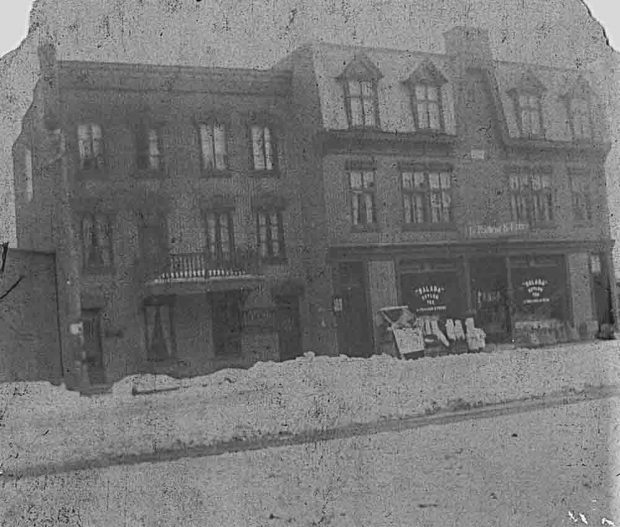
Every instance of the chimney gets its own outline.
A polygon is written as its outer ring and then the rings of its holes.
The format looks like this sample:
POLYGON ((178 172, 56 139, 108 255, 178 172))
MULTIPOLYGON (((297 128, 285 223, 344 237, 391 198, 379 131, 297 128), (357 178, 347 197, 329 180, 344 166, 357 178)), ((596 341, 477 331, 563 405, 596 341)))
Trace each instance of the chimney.
POLYGON ((42 94, 44 102, 44 119, 45 125, 48 130, 54 130, 59 127, 58 112, 58 73, 57 66, 56 49, 54 45, 51 41, 42 42, 38 47, 38 55, 40 67, 40 82, 42 85, 42 94))
POLYGON ((467 59, 472 62, 485 63, 493 60, 488 31, 478 28, 458 26, 444 33, 445 48, 448 55, 459 56, 467 59))

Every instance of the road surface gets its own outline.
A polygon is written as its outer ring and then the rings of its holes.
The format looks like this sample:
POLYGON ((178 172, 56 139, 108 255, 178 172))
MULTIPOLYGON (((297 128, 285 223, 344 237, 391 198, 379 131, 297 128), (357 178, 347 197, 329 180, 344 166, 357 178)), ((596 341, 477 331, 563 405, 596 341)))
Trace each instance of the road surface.
POLYGON ((428 426, 397 432, 391 431, 327 441, 163 462, 116 466, 34 477, 0 479, 0 524, 7 527, 67 525, 76 526, 328 526, 519 526, 620 525, 620 511, 613 499, 620 489, 620 463, 614 458, 620 444, 620 399, 614 397, 534 411, 428 426))

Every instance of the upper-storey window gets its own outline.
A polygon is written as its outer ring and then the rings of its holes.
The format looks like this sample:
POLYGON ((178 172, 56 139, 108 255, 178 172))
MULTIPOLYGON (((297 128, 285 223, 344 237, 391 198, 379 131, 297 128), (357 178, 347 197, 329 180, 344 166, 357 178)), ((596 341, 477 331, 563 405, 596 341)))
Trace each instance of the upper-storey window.
POLYGON ((426 61, 420 65, 420 67, 413 72, 405 82, 410 92, 412 113, 415 124, 416 130, 423 130, 444 131, 444 124, 441 91, 442 86, 448 81, 437 69, 432 62, 426 61))
POLYGON ((227 144, 226 128, 224 124, 215 121, 199 124, 199 130, 202 166, 204 170, 210 173, 221 171, 225 171, 228 167, 227 144))
POLYGON ((233 210, 229 209, 215 209, 207 211, 205 216, 206 226, 207 250, 210 260, 217 263, 228 262, 232 257, 234 249, 233 210))
POLYGON ((161 128, 151 125, 143 125, 138 127, 136 135, 137 157, 137 166, 139 170, 152 170, 157 171, 163 168, 163 148, 161 136, 161 128))
POLYGON ((510 175, 511 214, 513 221, 534 224, 547 223, 553 221, 553 197, 551 175, 548 171, 539 171, 526 168, 514 169, 510 175))
POLYGON ((107 214, 93 213, 84 213, 81 218, 82 230, 82 243, 84 267, 88 270, 94 270, 107 269, 112 266, 112 236, 111 219, 107 214))
POLYGON ((374 81, 359 80, 352 80, 346 82, 345 96, 349 113, 349 127, 377 127, 376 88, 374 81))
POLYGON ((261 258, 265 260, 282 260, 286 258, 284 239, 283 212, 281 209, 262 209, 257 211, 257 240, 261 258))
POLYGON ((78 127, 78 139, 80 166, 81 169, 103 169, 104 165, 104 154, 102 130, 100 124, 91 123, 86 124, 80 124, 78 127))
POLYGON ((33 166, 32 151, 27 147, 24 152, 25 158, 25 167, 24 171, 25 177, 25 191, 26 199, 29 203, 33 198, 33 166))
POLYGON ((524 138, 539 138, 544 136, 544 129, 542 99, 545 89, 544 85, 530 72, 527 72, 521 81, 519 85, 510 92, 513 98, 520 136, 524 138))
POLYGON ((542 121, 540 96, 533 94, 521 94, 518 96, 519 118, 521 134, 524 137, 540 136, 542 128, 542 121))
POLYGON ((353 226, 358 227, 371 226, 377 223, 376 199, 375 180, 375 170, 373 164, 359 163, 349 163, 348 170, 350 192, 352 220, 353 226))
POLYGON ((268 172, 277 170, 277 153, 275 140, 272 128, 270 126, 255 124, 251 126, 252 155, 254 170, 268 172))
POLYGON ((587 81, 580 75, 563 96, 566 103, 571 134, 574 140, 592 139, 593 131, 592 109, 591 104, 593 97, 593 93, 587 81))
POLYGON ((586 170, 569 170, 571 186, 573 213, 573 219, 578 222, 588 222, 592 220, 593 216, 593 190, 590 175, 586 170))
POLYGON ((421 167, 412 170, 408 169, 401 171, 405 224, 411 225, 416 224, 447 224, 452 222, 452 209, 451 174, 449 170, 426 169, 421 167))
POLYGON ((376 66, 363 54, 359 54, 349 63, 339 78, 344 90, 344 99, 348 125, 351 128, 380 128, 378 101, 378 83, 382 75, 376 66))
POLYGON ((589 101, 585 98, 578 98, 576 97, 569 100, 569 111, 571 123, 572 133, 574 139, 589 139, 592 135, 592 127, 589 101))

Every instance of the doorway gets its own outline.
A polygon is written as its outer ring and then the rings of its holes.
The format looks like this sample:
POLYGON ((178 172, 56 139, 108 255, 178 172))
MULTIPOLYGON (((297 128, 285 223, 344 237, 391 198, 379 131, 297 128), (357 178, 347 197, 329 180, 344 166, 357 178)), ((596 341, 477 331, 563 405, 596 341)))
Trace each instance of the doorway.
POLYGON ((278 338, 279 352, 281 361, 293 359, 302 354, 301 339, 301 331, 299 301, 299 297, 293 295, 275 296, 278 338))
POLYGON ((595 310, 599 327, 604 324, 611 325, 615 324, 612 301, 612 291, 611 284, 604 254, 603 253, 590 255, 590 266, 592 278, 592 284, 595 310))
POLYGON ((511 322, 509 309, 508 280, 505 259, 500 257, 481 257, 470 260, 470 276, 472 296, 472 306, 476 313, 476 325, 485 331, 488 342, 501 343, 509 341, 511 334, 511 322))
POLYGON ((368 314, 368 308, 365 277, 365 264, 361 262, 346 262, 338 264, 338 276, 340 295, 342 302, 342 310, 339 317, 338 330, 339 349, 342 354, 353 357, 368 357, 372 354, 373 344, 370 318, 368 314))
POLYGON ((86 356, 86 362, 89 380, 91 385, 101 384, 105 383, 105 375, 103 359, 103 354, 100 310, 96 309, 88 309, 82 311, 82 316, 84 343, 84 349, 86 356))

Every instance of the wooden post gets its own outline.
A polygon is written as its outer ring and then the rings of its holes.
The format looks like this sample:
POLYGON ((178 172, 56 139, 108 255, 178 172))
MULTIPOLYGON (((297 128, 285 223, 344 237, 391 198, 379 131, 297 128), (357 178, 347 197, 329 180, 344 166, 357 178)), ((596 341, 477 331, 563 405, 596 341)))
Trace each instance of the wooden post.
POLYGON ((514 302, 514 292, 512 282, 512 276, 510 262, 510 257, 506 256, 504 259, 506 270, 507 289, 508 317, 509 333, 511 342, 514 343, 514 326, 513 322, 514 302))

